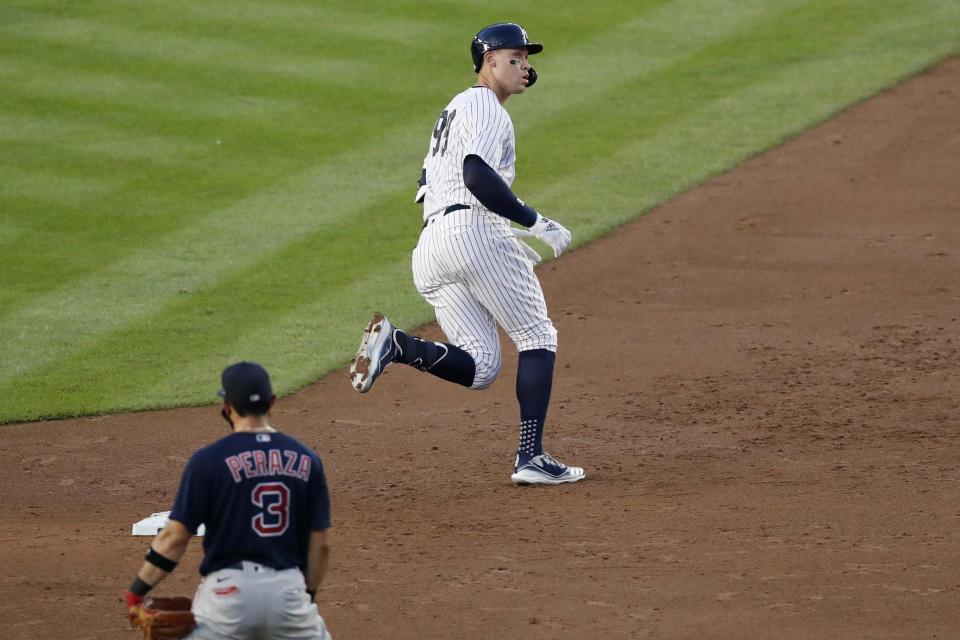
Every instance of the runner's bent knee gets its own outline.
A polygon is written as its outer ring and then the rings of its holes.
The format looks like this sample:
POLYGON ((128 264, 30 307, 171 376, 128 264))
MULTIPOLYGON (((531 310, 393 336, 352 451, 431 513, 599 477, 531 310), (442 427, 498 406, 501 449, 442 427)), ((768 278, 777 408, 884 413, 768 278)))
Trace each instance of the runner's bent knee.
POLYGON ((502 358, 499 351, 494 353, 486 352, 477 352, 475 351, 470 353, 474 357, 476 368, 474 381, 470 388, 474 390, 480 390, 489 387, 497 378, 501 369, 502 358))

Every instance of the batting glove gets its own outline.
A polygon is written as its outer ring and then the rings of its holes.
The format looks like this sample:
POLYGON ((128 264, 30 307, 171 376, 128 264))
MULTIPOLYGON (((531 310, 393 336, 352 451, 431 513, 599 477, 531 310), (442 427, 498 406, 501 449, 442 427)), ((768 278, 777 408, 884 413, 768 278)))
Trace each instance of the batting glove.
POLYGON ((511 230, 515 237, 517 237, 518 241, 526 255, 533 265, 535 265, 539 263, 541 259, 539 253, 519 238, 534 237, 534 235, 531 231, 524 229, 512 227, 511 230))
POLYGON ((566 249, 570 243, 572 238, 571 233, 565 228, 557 222, 546 218, 538 214, 538 220, 529 228, 534 236, 551 247, 554 251, 554 256, 559 257, 566 249))

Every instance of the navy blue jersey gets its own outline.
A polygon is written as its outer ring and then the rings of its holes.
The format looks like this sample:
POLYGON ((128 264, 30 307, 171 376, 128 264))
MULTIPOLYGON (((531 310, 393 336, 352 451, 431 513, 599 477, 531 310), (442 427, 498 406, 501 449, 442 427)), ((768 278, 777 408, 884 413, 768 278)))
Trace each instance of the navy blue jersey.
POLYGON ((329 494, 321 461, 313 451, 291 436, 277 432, 265 433, 237 432, 197 451, 185 467, 170 518, 179 521, 194 534, 201 523, 206 527, 203 543, 205 555, 199 571, 204 575, 243 560, 258 562, 278 569, 305 568, 311 531, 330 528, 330 509, 329 494))

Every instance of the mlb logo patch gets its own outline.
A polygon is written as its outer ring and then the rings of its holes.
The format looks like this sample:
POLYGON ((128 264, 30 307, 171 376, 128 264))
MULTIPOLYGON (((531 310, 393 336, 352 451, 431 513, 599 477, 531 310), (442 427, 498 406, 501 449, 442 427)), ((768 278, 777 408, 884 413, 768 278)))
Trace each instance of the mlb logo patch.
POLYGON ((257 442, 270 442, 271 438, 269 434, 257 434, 256 438, 257 442))

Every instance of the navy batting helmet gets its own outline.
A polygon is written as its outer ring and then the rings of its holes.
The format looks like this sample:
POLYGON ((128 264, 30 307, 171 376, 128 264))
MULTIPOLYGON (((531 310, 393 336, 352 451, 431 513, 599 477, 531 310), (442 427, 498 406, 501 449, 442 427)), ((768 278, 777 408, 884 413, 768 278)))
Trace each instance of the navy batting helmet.
POLYGON ((544 48, 541 44, 530 41, 525 31, 520 25, 513 23, 498 23, 487 27, 477 33, 472 42, 471 51, 474 64, 474 70, 478 73, 482 65, 484 54, 488 51, 509 48, 526 48, 530 55, 541 52, 544 48))

